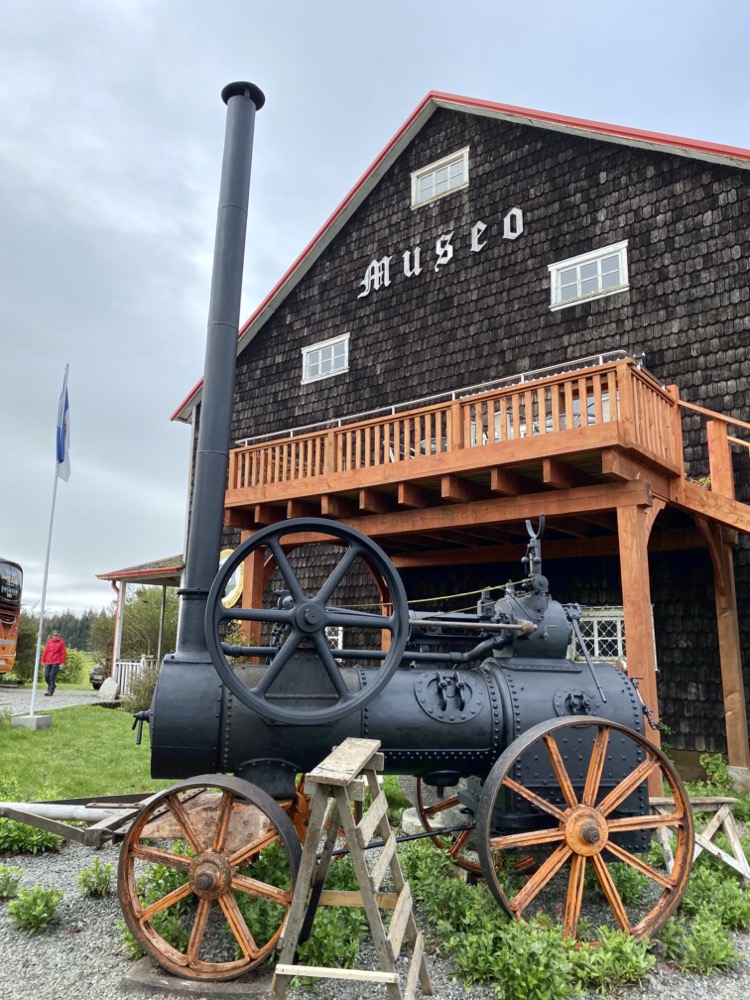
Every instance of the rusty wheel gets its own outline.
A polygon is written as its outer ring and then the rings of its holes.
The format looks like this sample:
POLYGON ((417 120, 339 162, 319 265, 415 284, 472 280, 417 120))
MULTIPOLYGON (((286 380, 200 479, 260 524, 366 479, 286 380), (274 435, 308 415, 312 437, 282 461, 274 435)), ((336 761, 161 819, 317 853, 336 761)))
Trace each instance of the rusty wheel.
POLYGON ((608 922, 639 938, 653 934, 676 908, 687 883, 692 860, 693 824, 689 802, 680 779, 665 755, 643 736, 623 726, 603 719, 570 717, 535 726, 518 738, 500 757, 487 778, 477 814, 477 847, 488 886, 507 912, 520 921, 542 908, 561 917, 566 935, 576 936, 582 916, 593 929, 608 922), (662 829, 673 835, 674 861, 670 871, 646 857, 652 833, 662 829), (658 816, 649 813, 648 778, 659 774, 665 791, 658 816), (513 865, 518 851, 535 854, 537 866, 522 880, 513 865), (633 880, 642 884, 637 900, 624 890, 626 880, 632 886, 633 880))
POLYGON ((275 947, 289 909, 301 854, 300 842, 289 820, 273 799, 246 781, 220 775, 206 775, 187 780, 152 798, 135 819, 122 844, 118 877, 120 903, 127 924, 139 946, 168 971, 182 978, 219 981, 234 978, 259 965, 275 947))
POLYGON ((461 808, 458 796, 458 786, 437 790, 418 777, 416 787, 416 807, 425 831, 435 834, 431 838, 437 847, 449 854, 456 865, 470 872, 478 873, 482 871, 474 844, 473 830, 466 830, 453 834, 447 834, 441 831, 443 827, 457 825, 469 821, 470 817, 462 815, 456 815, 461 808))

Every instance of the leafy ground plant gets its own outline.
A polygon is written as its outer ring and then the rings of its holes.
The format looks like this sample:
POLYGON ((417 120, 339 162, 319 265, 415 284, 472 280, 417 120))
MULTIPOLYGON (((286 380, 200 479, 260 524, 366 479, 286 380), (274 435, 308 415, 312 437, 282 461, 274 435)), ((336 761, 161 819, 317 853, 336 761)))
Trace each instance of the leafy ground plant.
POLYGON ((622 984, 643 982, 654 963, 646 941, 640 942, 621 932, 600 928, 593 933, 600 943, 593 947, 581 947, 564 935, 560 924, 541 914, 528 923, 513 922, 505 916, 484 885, 468 885, 456 876, 449 860, 429 843, 422 841, 404 845, 400 852, 402 867, 411 884, 413 893, 437 936, 437 947, 453 960, 458 978, 466 984, 493 983, 496 994, 502 1000, 559 1000, 580 994, 582 987, 602 994, 622 984))
POLYGON ((641 984, 655 964, 655 958, 649 952, 649 942, 645 940, 638 940, 627 933, 602 926, 597 929, 596 934, 599 943, 598 947, 583 947, 573 952, 574 975, 579 985, 602 995, 626 984, 641 984))
MULTIPOLYGON (((12 854, 29 853, 33 854, 59 850, 63 843, 63 838, 55 834, 3 817, 0 821, 0 851, 12 854)), ((21 792, 17 781, 12 778, 1 777, 0 782, 0 801, 22 801, 21 792)), ((54 796, 50 789, 39 789, 31 798, 42 799, 54 796)))
POLYGON ((677 960, 685 971, 703 974, 708 974, 715 971, 725 971, 737 964, 741 957, 735 950, 719 917, 705 906, 697 912, 687 933, 680 943, 677 960))
POLYGON ((0 864, 0 899, 11 899, 17 896, 21 877, 25 869, 18 867, 0 864))
POLYGON ((40 886, 36 886, 28 890, 19 890, 17 897, 9 902, 7 906, 7 912, 14 926, 31 934, 45 930, 56 917, 57 906, 64 896, 63 890, 47 889, 40 886))
POLYGON ((84 896, 95 898, 102 898, 110 891, 112 879, 112 863, 104 864, 96 859, 90 868, 80 872, 77 879, 79 888, 84 896))

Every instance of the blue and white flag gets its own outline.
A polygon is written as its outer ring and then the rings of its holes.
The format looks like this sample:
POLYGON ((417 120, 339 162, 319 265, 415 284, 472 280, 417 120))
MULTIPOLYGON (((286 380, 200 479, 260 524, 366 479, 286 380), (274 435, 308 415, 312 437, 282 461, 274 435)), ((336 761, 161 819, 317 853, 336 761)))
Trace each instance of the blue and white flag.
POLYGON ((70 443, 69 404, 67 386, 67 367, 59 403, 56 432, 56 450, 57 476, 67 483, 70 475, 69 447, 70 443))

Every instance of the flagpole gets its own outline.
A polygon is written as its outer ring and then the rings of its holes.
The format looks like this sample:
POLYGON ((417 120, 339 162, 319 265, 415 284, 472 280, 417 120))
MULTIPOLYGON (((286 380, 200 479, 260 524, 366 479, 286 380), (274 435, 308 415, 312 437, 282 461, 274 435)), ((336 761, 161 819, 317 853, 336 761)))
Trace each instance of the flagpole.
MULTIPOLYGON (((42 644, 46 599, 55 511, 60 462, 56 450, 55 463, 55 470, 50 519, 43 580, 42 587, 39 627, 38 631, 30 709, 30 716, 33 717, 35 713, 35 705, 42 644)), ((61 401, 66 398, 69 365, 66 363, 61 401)))

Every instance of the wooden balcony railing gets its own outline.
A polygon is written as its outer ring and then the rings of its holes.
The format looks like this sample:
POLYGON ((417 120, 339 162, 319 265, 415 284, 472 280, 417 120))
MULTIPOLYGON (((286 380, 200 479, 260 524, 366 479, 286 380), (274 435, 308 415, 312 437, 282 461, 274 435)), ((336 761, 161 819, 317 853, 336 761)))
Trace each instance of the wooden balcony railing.
POLYGON ((453 456, 471 449, 470 466, 498 463, 498 446, 517 444, 549 436, 550 451, 554 454, 553 435, 572 435, 579 449, 617 443, 640 452, 664 468, 678 474, 682 461, 682 443, 676 390, 664 389, 646 372, 629 359, 527 382, 405 411, 284 438, 254 443, 231 451, 228 492, 262 490, 296 484, 314 488, 313 480, 337 476, 359 471, 364 481, 394 480, 400 471, 416 471, 415 462, 429 467, 434 456, 453 456), (607 437, 592 430, 597 428, 612 431, 607 437))

